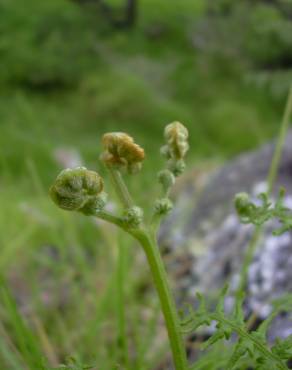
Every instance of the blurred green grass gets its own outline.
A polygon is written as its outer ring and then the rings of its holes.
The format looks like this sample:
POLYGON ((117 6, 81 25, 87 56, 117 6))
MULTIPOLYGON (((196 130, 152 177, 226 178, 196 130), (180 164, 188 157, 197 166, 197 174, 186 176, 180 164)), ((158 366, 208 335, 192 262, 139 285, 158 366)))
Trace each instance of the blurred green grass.
MULTIPOLYGON (((138 293, 149 288, 144 286, 143 274, 148 274, 139 252, 132 248, 132 242, 110 228, 99 226, 85 218, 57 210, 47 197, 47 189, 62 166, 54 159, 54 152, 61 148, 74 148, 80 153, 89 168, 105 172, 98 162, 101 135, 107 131, 127 131, 146 149, 147 160, 140 175, 129 180, 131 186, 141 204, 149 204, 149 197, 156 192, 155 174, 162 164, 159 154, 164 125, 174 120, 181 120, 190 130, 191 149, 188 159, 190 167, 206 159, 222 161, 238 153, 255 147, 275 134, 279 124, 285 96, 275 97, 267 89, 247 83, 245 64, 236 59, 226 59, 217 54, 200 52, 192 44, 192 34, 195 24, 204 12, 205 2, 187 0, 173 2, 142 0, 139 5, 139 22, 133 30, 113 30, 93 7, 81 7, 72 1, 54 0, 47 2, 27 0, 25 6, 18 1, 1 0, 0 5, 0 50, 1 60, 0 83, 0 202, 2 210, 0 214, 0 268, 9 288, 13 293, 22 316, 27 319, 38 342, 36 352, 41 351, 53 366, 71 354, 85 363, 94 363, 99 370, 115 369, 121 357, 120 338, 116 296, 117 254, 118 245, 127 249, 126 289, 127 309, 127 332, 130 338, 131 357, 134 370, 150 369, 159 351, 152 342, 155 337, 157 313, 150 310, 158 304, 147 294, 138 293), (136 276, 133 260, 139 264, 142 278, 136 276)), ((2 339, 0 343, 0 367, 4 370, 34 369, 27 352, 20 342, 27 333, 21 323, 13 330, 9 330, 19 319, 3 287, 0 314, 2 339)), ((115 6, 122 4, 117 0, 110 2, 115 6)))
POLYGON ((49 173, 57 170, 52 155, 54 149, 60 147, 77 147, 89 165, 96 165, 101 133, 109 130, 130 131, 146 148, 149 161, 145 177, 156 162, 164 125, 173 120, 182 120, 190 129, 192 148, 190 161, 214 156, 229 157, 236 153, 253 147, 274 133, 279 120, 283 100, 277 101, 266 90, 244 84, 242 65, 232 65, 235 61, 220 60, 220 56, 200 54, 191 44, 191 31, 193 24, 202 12, 204 2, 183 1, 172 5, 163 2, 141 1, 139 25, 133 30, 128 32, 110 30, 96 14, 69 1, 52 1, 48 4, 30 0, 25 8, 16 6, 17 2, 2 1, 2 34, 1 44, 2 65, 0 77, 2 81, 0 114, 1 124, 1 147, 3 167, 8 162, 13 177, 23 180, 26 169, 26 158, 33 158, 39 174, 47 186, 53 178, 49 173), (23 68, 15 74, 15 68, 23 68))

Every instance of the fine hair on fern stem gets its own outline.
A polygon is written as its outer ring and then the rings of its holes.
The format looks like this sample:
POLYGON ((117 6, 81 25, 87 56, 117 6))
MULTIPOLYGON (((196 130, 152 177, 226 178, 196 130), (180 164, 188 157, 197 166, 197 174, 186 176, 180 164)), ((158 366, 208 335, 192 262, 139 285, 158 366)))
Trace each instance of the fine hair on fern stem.
POLYGON ((108 171, 113 186, 121 205, 121 212, 114 214, 108 211, 106 207, 107 201, 107 195, 103 188, 103 179, 95 172, 85 168, 69 169, 62 171, 50 189, 50 197, 61 209, 78 211, 88 215, 97 217, 117 226, 136 239, 142 247, 146 256, 158 295, 168 334, 175 370, 187 370, 188 368, 186 352, 178 314, 165 269, 159 250, 157 242, 157 231, 162 220, 172 209, 172 203, 169 197, 170 191, 176 180, 183 172, 185 168, 184 158, 189 149, 188 138, 188 130, 180 122, 173 122, 166 126, 164 133, 165 144, 160 150, 166 160, 165 167, 159 172, 157 179, 162 189, 160 197, 153 201, 152 215, 150 220, 144 219, 144 211, 137 205, 132 197, 124 180, 124 176, 138 174, 145 158, 144 150, 136 143, 132 137, 125 133, 117 132, 106 133, 102 139, 103 152, 99 156, 108 171))

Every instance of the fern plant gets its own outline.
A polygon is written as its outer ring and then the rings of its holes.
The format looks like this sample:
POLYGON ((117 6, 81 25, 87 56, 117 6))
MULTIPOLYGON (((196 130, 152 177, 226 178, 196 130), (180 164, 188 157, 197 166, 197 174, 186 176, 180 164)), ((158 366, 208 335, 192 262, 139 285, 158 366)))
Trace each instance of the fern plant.
POLYGON ((106 168, 112 181, 113 186, 120 201, 122 210, 120 214, 113 214, 106 209, 107 199, 107 194, 104 190, 104 181, 98 173, 82 167, 62 171, 56 179, 50 190, 51 199, 61 208, 70 211, 78 211, 86 215, 95 216, 119 227, 137 240, 144 250, 148 261, 159 298, 167 329, 171 349, 176 370, 184 370, 188 369, 186 353, 177 310, 173 298, 157 243, 157 233, 161 220, 172 210, 172 204, 169 195, 170 190, 178 176, 184 171, 185 165, 184 158, 189 148, 188 141, 188 131, 180 122, 175 122, 166 126, 164 134, 165 138, 165 145, 160 149, 166 160, 166 166, 157 176, 162 189, 162 196, 154 201, 151 220, 145 221, 143 211, 134 201, 123 179, 123 174, 134 175, 140 171, 145 155, 144 151, 128 134, 117 132, 104 134, 102 141, 104 150, 100 157, 106 168))
MULTIPOLYGON (((291 212, 283 204, 284 191, 280 192, 279 197, 275 205, 269 200, 273 187, 292 108, 292 90, 291 90, 278 142, 268 178, 268 193, 259 195, 263 203, 259 206, 253 204, 246 193, 238 194, 235 199, 235 206, 242 223, 252 223, 257 227, 246 253, 241 273, 241 279, 234 298, 234 306, 231 313, 224 310, 224 304, 228 291, 228 286, 224 287, 218 299, 218 303, 215 309, 210 309, 202 295, 198 293, 197 298, 199 304, 197 309, 190 307, 187 315, 180 316, 175 304, 157 242, 157 232, 163 218, 171 211, 173 206, 169 197, 170 191, 176 180, 185 170, 185 156, 189 148, 188 141, 188 130, 180 122, 174 122, 166 126, 164 134, 165 144, 160 150, 166 160, 165 167, 158 174, 158 181, 162 187, 161 196, 153 202, 152 217, 148 221, 144 216, 144 210, 139 207, 133 199, 124 180, 124 175, 135 175, 140 171, 145 155, 144 150, 126 133, 115 132, 105 134, 102 139, 103 151, 100 157, 106 168, 121 205, 120 213, 113 213, 107 210, 108 196, 104 188, 104 180, 98 173, 82 167, 67 169, 61 172, 50 189, 50 196, 57 206, 68 211, 77 211, 89 216, 94 216, 117 226, 137 240, 145 252, 159 299, 167 330, 175 370, 222 369, 246 369, 252 367, 259 370, 268 369, 287 369, 287 360, 292 358, 292 336, 282 340, 278 340, 270 347, 266 335, 272 321, 278 313, 292 308, 292 296, 288 295, 273 303, 273 312, 256 330, 250 331, 248 318, 243 317, 244 296, 248 267, 253 257, 264 222, 276 216, 283 225, 276 233, 281 233, 290 229, 292 224, 291 212), (188 365, 184 336, 197 331, 201 327, 216 325, 209 339, 202 344, 202 350, 209 350, 192 365, 188 365), (226 341, 229 341, 228 351, 220 351, 220 346, 225 346, 226 341)), ((66 369, 82 369, 81 365, 73 363, 71 367, 62 367, 66 369)), ((127 369, 127 361, 123 364, 127 369)))

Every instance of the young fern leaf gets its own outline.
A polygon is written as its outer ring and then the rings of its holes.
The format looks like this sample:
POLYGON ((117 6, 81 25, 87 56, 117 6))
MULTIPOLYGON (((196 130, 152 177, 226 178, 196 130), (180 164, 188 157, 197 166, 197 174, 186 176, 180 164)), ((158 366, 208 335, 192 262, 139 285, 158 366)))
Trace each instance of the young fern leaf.
MULTIPOLYGON (((256 331, 249 332, 244 320, 243 305, 244 294, 241 292, 236 295, 233 311, 229 315, 225 313, 224 306, 224 302, 228 292, 228 286, 225 286, 222 290, 219 297, 218 303, 214 311, 208 311, 206 306, 204 297, 199 293, 197 296, 200 302, 199 307, 196 311, 191 310, 190 314, 182 323, 182 329, 184 333, 194 331, 202 325, 210 325, 214 321, 217 323, 213 334, 208 340, 204 342, 201 348, 204 350, 217 343, 222 343, 222 340, 229 340, 232 334, 236 334, 237 339, 230 357, 226 359, 224 368, 231 370, 236 369, 240 361, 244 363, 252 364, 253 368, 261 370, 272 369, 288 369, 285 363, 291 350, 291 344, 292 340, 281 341, 270 350, 266 335, 267 331, 273 319, 283 308, 283 301, 277 303, 277 307, 269 317, 269 318, 262 323, 256 331)), ((239 368, 249 368, 247 366, 239 368)), ((292 299, 289 295, 288 300, 292 299)), ((197 369, 194 365, 193 369, 197 369)))
MULTIPOLYGON (((218 322, 216 328, 218 329, 212 337, 207 341, 211 344, 216 343, 213 341, 216 341, 222 338, 223 339, 224 338, 228 340, 230 338, 232 331, 229 326, 226 325, 222 322, 218 322)), ((219 296, 218 303, 216 307, 215 311, 218 315, 225 316, 225 301, 228 291, 229 287, 227 283, 221 291, 219 296)))
POLYGON ((231 356, 230 357, 226 365, 226 370, 232 370, 237 364, 242 357, 245 356, 249 349, 244 343, 245 341, 241 339, 239 339, 235 346, 231 356))
POLYGON ((274 231, 273 233, 276 237, 292 229, 292 211, 284 205, 285 191, 283 188, 279 191, 279 194, 274 206, 272 201, 270 201, 267 193, 262 193, 257 197, 261 200, 262 204, 258 205, 254 204, 249 198, 248 194, 244 193, 240 193, 236 195, 235 200, 235 207, 242 224, 252 224, 256 226, 261 226, 268 221, 272 219, 277 219, 281 223, 281 227, 274 231))
POLYGON ((261 323, 256 331, 256 335, 257 334, 259 339, 263 339, 261 340, 266 343, 266 340, 267 332, 274 318, 277 316, 278 312, 276 311, 272 313, 261 323))
POLYGON ((225 284, 225 285, 221 291, 219 295, 219 297, 217 305, 215 311, 219 314, 223 314, 224 316, 225 310, 225 305, 224 307, 226 296, 228 292, 229 287, 228 284, 225 284))
POLYGON ((201 345, 201 349, 204 350, 205 350, 219 341, 225 338, 225 331, 222 329, 218 329, 210 338, 201 345))
POLYGON ((243 305, 245 297, 245 293, 241 291, 240 291, 236 294, 235 298, 235 302, 232 316, 235 322, 237 322, 238 325, 244 326, 245 324, 244 318, 243 305))
POLYGON ((190 370, 200 370, 219 369, 223 369, 225 368, 226 360, 226 349, 224 345, 223 347, 221 342, 219 342, 211 347, 204 355, 205 356, 200 357, 190 368, 190 370))
POLYGON ((288 360, 292 358, 292 335, 291 335, 286 338, 287 339, 281 340, 277 338, 275 344, 271 349, 273 353, 285 360, 288 360))
POLYGON ((284 294, 283 296, 272 301, 272 304, 274 308, 274 310, 277 310, 278 312, 283 311, 287 311, 285 312, 292 311, 292 293, 286 293, 288 294, 284 294))
POLYGON ((197 293, 197 298, 199 302, 199 306, 197 310, 192 310, 194 309, 190 308, 190 314, 185 319, 181 321, 181 330, 183 334, 185 334, 190 333, 195 331, 200 327, 205 325, 208 326, 211 324, 212 319, 210 319, 209 314, 206 308, 206 304, 205 299, 200 293, 197 293))

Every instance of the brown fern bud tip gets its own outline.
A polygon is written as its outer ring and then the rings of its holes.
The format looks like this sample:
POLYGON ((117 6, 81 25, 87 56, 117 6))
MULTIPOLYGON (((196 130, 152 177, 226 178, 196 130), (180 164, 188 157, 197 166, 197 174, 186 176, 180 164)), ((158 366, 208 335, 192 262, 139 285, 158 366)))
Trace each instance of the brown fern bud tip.
POLYGON ((84 167, 76 167, 78 168, 64 170, 60 173, 51 187, 49 192, 52 199, 56 205, 63 209, 71 211, 71 210, 80 211, 87 214, 90 214, 104 207, 106 201, 105 197, 105 193, 103 193, 103 180, 98 173, 88 170, 84 167))
POLYGON ((165 128, 164 133, 167 145, 162 148, 162 153, 166 155, 169 159, 173 159, 178 160, 183 159, 188 150, 189 150, 188 137, 189 136, 187 128, 179 122, 176 121, 167 125, 165 128))
POLYGON ((102 141, 103 146, 105 150, 102 154, 101 158, 107 166, 125 167, 130 173, 134 173, 140 170, 142 161, 144 160, 145 156, 144 150, 138 145, 134 142, 132 137, 124 133, 120 132, 115 132, 111 133, 107 133, 103 136, 102 141))

